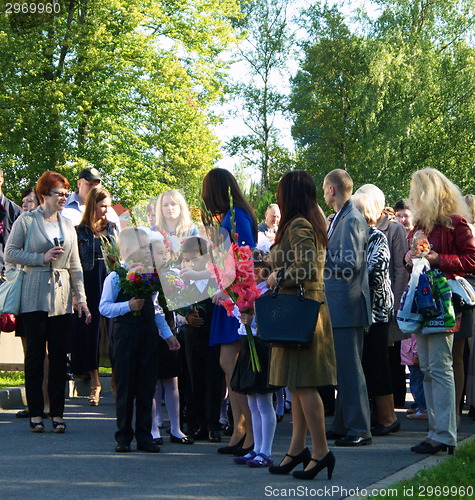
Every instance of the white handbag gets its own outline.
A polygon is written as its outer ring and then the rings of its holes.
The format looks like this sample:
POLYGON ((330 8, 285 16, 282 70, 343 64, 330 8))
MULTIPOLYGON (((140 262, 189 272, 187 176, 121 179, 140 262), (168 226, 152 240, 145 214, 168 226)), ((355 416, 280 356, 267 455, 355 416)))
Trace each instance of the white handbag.
MULTIPOLYGON (((24 273, 23 269, 18 268, 10 270, 5 273, 5 280, 0 285, 0 314, 7 313, 17 315, 20 313, 21 299, 23 278, 25 273, 24 273)), ((27 249, 29 243, 30 235, 31 221, 27 228, 27 231, 23 248, 27 249)), ((14 224, 18 222, 16 220, 14 224)))
POLYGON ((18 315, 20 311, 22 287, 24 272, 22 269, 17 269, 10 271, 7 275, 7 279, 0 286, 0 313, 10 313, 8 314, 18 315))
POLYGON ((455 279, 448 280, 449 285, 451 289, 453 296, 453 300, 454 306, 456 311, 463 311, 463 310, 475 308, 475 291, 473 287, 467 279, 456 275, 455 279))

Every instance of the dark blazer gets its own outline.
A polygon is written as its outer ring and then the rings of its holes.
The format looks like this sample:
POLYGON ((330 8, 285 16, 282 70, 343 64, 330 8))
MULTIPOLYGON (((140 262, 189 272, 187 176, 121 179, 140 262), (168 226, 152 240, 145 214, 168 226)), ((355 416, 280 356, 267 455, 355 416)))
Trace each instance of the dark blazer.
POLYGON ((366 221, 350 199, 348 200, 341 209, 329 239, 326 257, 324 277, 325 281, 325 290, 333 328, 365 327, 371 324, 371 304, 368 280, 367 259, 368 227, 366 221))
POLYGON ((0 199, 0 203, 3 207, 5 211, 0 214, 0 222, 3 222, 3 231, 0 235, 0 271, 3 272, 5 260, 4 259, 4 249, 6 244, 13 224, 22 211, 20 207, 12 201, 7 198, 1 193, 0 199))

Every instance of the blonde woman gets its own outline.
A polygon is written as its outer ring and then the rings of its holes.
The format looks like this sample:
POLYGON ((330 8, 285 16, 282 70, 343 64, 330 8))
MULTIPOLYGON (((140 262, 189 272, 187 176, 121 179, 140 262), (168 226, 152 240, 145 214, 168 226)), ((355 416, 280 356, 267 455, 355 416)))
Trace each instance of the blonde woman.
MULTIPOLYGON (((423 230, 427 236, 432 248, 426 257, 432 268, 439 268, 447 278, 475 272, 475 239, 467 220, 469 216, 466 203, 458 187, 439 171, 430 167, 414 172, 411 179, 409 202, 414 219, 415 225, 410 237, 418 230, 423 230)), ((417 453, 433 454, 439 451, 447 451, 452 452, 456 444, 457 424, 456 397, 456 384, 454 380, 454 370, 452 356, 452 349, 454 345, 454 334, 440 333, 426 335, 416 334, 421 369, 424 373, 424 388, 429 419, 429 431, 426 439, 410 449, 417 453)), ((473 324, 472 309, 463 313, 461 327, 456 337, 471 336, 473 324)), ((405 259, 408 265, 412 265, 412 255, 409 250, 405 259)))
POLYGON ((199 235, 198 229, 191 219, 187 203, 182 194, 176 190, 169 190, 164 192, 158 197, 156 205, 156 229, 166 232, 168 236, 173 236, 184 237, 199 235))

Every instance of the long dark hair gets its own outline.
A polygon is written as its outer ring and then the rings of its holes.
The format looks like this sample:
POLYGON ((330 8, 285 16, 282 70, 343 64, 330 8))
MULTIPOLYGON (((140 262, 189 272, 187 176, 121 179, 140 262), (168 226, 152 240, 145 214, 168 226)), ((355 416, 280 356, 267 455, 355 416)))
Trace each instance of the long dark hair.
POLYGON ((85 204, 85 208, 82 219, 79 225, 84 225, 89 227, 94 231, 100 231, 104 230, 107 225, 107 222, 104 227, 98 227, 96 217, 96 205, 100 202, 107 198, 111 198, 110 194, 104 187, 98 186, 90 190, 86 198, 85 204))
POLYGON ((310 222, 318 236, 318 238, 326 247, 328 242, 326 221, 317 203, 316 187, 312 178, 307 172, 300 170, 287 172, 280 180, 277 191, 277 202, 281 211, 281 218, 276 236, 275 243, 279 243, 283 236, 290 221, 299 215, 310 222))
MULTIPOLYGON (((257 220, 252 208, 244 196, 234 176, 228 170, 221 168, 214 168, 207 173, 202 182, 202 187, 201 196, 207 208, 214 217, 220 217, 226 214, 230 208, 230 203, 229 190, 230 190, 234 207, 239 207, 247 212, 253 220, 254 230, 254 236, 257 242, 257 220)), ((203 223, 206 224, 204 214, 202 214, 203 223)))

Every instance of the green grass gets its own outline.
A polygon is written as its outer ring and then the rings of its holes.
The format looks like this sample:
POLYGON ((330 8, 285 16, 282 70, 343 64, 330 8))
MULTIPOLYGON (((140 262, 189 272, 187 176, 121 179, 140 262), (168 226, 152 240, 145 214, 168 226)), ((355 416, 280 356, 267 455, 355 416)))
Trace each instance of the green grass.
MULTIPOLYGON (((475 439, 456 449, 454 456, 433 467, 422 470, 413 477, 386 488, 386 498, 451 499, 460 499, 475 498, 475 439)), ((381 499, 382 495, 377 496, 370 496, 369 499, 381 499)))
POLYGON ((17 386, 24 385, 24 371, 0 371, 0 388, 4 388, 17 386))
MULTIPOLYGON (((24 371, 0 371, 0 389, 24 385, 24 371)), ((99 367, 99 374, 101 375, 108 374, 112 374, 112 369, 105 367, 99 367)))

